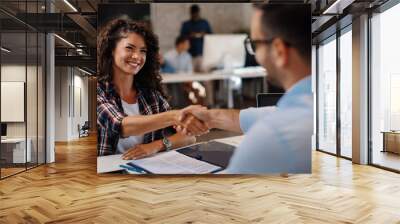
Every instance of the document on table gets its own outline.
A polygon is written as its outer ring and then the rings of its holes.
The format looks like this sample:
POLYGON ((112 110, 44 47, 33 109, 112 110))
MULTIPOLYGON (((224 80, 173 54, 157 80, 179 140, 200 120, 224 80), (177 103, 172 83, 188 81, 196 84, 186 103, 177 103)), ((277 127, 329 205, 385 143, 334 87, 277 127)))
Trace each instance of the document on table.
POLYGON ((124 170, 125 169, 119 166, 122 165, 132 161, 134 160, 123 160, 122 158, 122 154, 115 154, 117 155, 113 155, 103 156, 97 157, 97 173, 104 173, 122 170, 124 170))
POLYGON ((151 157, 131 161, 128 165, 132 164, 150 173, 157 174, 203 174, 212 173, 221 170, 221 167, 202 161, 195 159, 178 152, 174 151, 159 153, 151 157))

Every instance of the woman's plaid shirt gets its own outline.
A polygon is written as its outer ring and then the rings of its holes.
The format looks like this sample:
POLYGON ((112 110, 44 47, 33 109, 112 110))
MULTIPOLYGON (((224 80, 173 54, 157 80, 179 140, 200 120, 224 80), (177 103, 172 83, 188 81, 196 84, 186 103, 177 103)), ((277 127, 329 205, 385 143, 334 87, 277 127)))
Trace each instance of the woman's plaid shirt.
MULTIPOLYGON (((109 81, 98 81, 97 86, 97 118, 98 140, 97 149, 98 147, 98 156, 111 155, 117 153, 117 146, 119 139, 121 136, 121 129, 122 119, 127 116, 124 112, 119 95, 115 90, 114 85, 109 81)), ((139 107, 139 111, 141 115, 149 115, 164 112, 171 109, 166 99, 157 91, 151 90, 149 89, 137 88, 137 96, 139 107)), ((163 138, 163 133, 166 129, 169 133, 173 132, 172 127, 144 134, 144 144, 163 138)))

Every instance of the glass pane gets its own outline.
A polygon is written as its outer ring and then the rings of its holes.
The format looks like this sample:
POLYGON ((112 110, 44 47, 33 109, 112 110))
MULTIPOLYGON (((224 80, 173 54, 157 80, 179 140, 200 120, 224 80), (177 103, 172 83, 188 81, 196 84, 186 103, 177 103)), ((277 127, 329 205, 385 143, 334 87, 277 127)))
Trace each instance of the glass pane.
POLYGON ((37 165, 37 161, 38 153, 37 154, 38 146, 37 138, 38 126, 38 121, 37 117, 38 113, 38 98, 37 94, 38 88, 37 86, 38 82, 38 69, 37 65, 38 61, 38 36, 36 32, 27 33, 28 52, 27 71, 27 93, 26 97, 27 105, 27 141, 29 145, 27 149, 31 151, 30 156, 28 160, 28 168, 33 167, 37 165))
POLYGON ((336 153, 336 40, 334 37, 333 40, 325 44, 319 46, 318 51, 318 113, 318 149, 325 151, 332 153, 336 153))
POLYGON ((400 103, 400 64, 398 61, 398 52, 400 52, 400 46, 398 42, 400 35, 400 30, 393 28, 398 26, 398 21, 400 21, 400 4, 399 4, 380 14, 374 15, 371 20, 372 30, 372 78, 371 83, 372 87, 372 110, 371 114, 372 118, 372 163, 398 170, 400 170, 400 103))
POLYGON ((341 145, 340 149, 343 156, 351 158, 352 156, 352 34, 351 30, 343 34, 340 38, 340 96, 340 109, 341 131, 341 145))
POLYGON ((38 46, 38 75, 37 79, 38 85, 38 141, 38 157, 37 155, 38 160, 38 164, 42 164, 45 163, 45 61, 46 57, 45 50, 45 34, 40 33, 38 37, 39 41, 38 46))
POLYGON ((25 170, 26 161, 30 159, 30 150, 26 151, 27 142, 26 137, 25 106, 26 74, 26 33, 1 33, 1 44, 2 48, 7 50, 1 50, 1 120, 4 128, 1 141, 2 177, 8 176, 21 171, 25 170))

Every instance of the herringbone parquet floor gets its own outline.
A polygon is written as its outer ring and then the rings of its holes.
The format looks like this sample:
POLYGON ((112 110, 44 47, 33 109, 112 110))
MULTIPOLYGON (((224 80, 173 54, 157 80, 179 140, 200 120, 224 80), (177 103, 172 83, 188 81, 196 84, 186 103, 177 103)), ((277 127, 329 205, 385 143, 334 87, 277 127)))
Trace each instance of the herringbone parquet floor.
POLYGON ((400 223, 400 175, 372 167, 355 165, 348 161, 318 152, 313 152, 313 173, 309 175, 291 175, 287 178, 278 176, 137 176, 109 174, 105 175, 96 175, 96 144, 94 136, 83 140, 64 144, 57 144, 56 151, 57 160, 55 164, 46 165, 0 181, 0 223, 212 223, 373 223, 400 223))

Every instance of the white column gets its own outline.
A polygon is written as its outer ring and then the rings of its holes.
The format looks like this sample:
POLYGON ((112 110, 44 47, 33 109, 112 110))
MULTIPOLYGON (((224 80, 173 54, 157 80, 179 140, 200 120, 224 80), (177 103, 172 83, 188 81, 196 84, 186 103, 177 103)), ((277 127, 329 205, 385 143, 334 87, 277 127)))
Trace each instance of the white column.
POLYGON ((352 60, 353 64, 352 94, 353 95, 352 104, 352 162, 359 164, 368 164, 368 15, 362 15, 354 19, 353 20, 352 29, 353 33, 352 36, 352 60))
MULTIPOLYGON (((50 33, 46 35, 46 97, 46 156, 46 163, 50 163, 55 162, 55 147, 54 143, 55 127, 55 47, 54 34, 50 33)), ((48 0, 46 5, 48 13, 54 11, 54 6, 48 0)))

